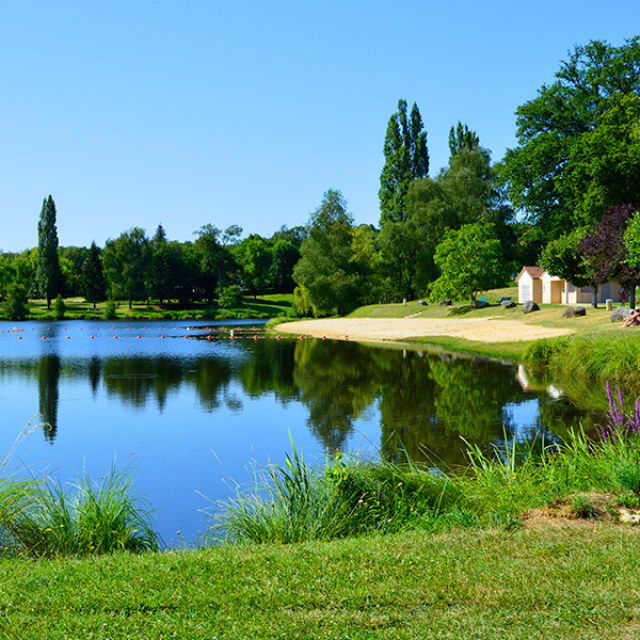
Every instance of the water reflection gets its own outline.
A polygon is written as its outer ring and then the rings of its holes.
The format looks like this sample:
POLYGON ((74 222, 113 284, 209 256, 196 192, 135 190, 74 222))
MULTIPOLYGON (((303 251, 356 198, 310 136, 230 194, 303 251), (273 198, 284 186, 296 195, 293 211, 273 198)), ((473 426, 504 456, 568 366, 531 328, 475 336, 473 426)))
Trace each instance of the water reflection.
POLYGON ((562 436, 580 421, 587 427, 593 419, 587 410, 579 410, 565 400, 534 392, 532 387, 518 383, 516 368, 482 359, 404 349, 378 348, 356 343, 315 340, 247 340, 234 343, 210 342, 196 353, 173 353, 165 347, 148 353, 86 354, 67 351, 61 355, 51 345, 56 334, 52 332, 42 354, 25 359, 0 359, 0 377, 37 381, 40 414, 51 426, 45 437, 53 443, 60 427, 58 417, 61 379, 88 384, 95 398, 103 391, 107 398, 143 415, 150 401, 162 414, 170 401, 191 389, 199 411, 213 413, 224 408, 231 412, 242 412, 247 400, 270 395, 284 408, 293 402, 305 408, 307 428, 325 451, 344 449, 363 421, 379 423, 379 441, 374 443, 386 458, 402 461, 408 454, 413 460, 455 467, 466 463, 465 451, 471 446, 486 447, 513 437, 530 438, 539 433, 562 436), (524 423, 520 409, 533 403, 536 411, 524 423))

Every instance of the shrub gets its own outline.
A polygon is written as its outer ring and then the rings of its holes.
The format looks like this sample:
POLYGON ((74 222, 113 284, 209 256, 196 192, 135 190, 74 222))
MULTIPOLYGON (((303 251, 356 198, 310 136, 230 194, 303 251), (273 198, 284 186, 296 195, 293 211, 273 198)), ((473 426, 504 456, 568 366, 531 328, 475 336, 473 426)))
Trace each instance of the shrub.
POLYGON ((57 320, 60 320, 64 318, 66 310, 66 306, 63 299, 61 294, 58 294, 54 302, 54 315, 57 320))
POLYGON ((239 307, 242 306, 243 297, 243 293, 239 286, 233 285, 222 289, 219 299, 219 306, 226 309, 239 307))
POLYGON ((26 288, 19 286, 14 286, 8 289, 6 299, 2 308, 3 315, 10 320, 24 320, 28 314, 27 301, 28 303, 28 296, 26 288))
POLYGON ((116 303, 110 299, 106 304, 104 314, 105 319, 109 320, 113 320, 117 318, 116 308, 116 303))

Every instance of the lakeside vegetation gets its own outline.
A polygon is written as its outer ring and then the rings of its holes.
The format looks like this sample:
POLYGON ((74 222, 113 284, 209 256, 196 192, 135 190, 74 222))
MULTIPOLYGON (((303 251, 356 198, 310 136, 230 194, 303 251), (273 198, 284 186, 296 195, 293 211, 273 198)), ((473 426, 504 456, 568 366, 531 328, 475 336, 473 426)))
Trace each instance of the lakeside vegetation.
POLYGON ((522 638, 617 638, 632 637, 640 624, 636 593, 640 588, 636 559, 640 531, 626 524, 640 509, 640 451, 634 419, 620 421, 614 407, 602 441, 589 442, 578 432, 563 445, 521 447, 511 442, 495 457, 472 450, 470 470, 462 473, 438 474, 417 466, 339 459, 323 470, 309 468, 295 450, 285 467, 267 469, 273 491, 259 506, 255 494, 245 493, 218 515, 217 524, 228 533, 228 541, 193 549, 177 548, 136 553, 85 547, 52 549, 49 560, 33 560, 39 553, 10 554, 1 561, 0 630, 7 637, 26 638, 84 636, 123 638, 138 636, 208 638, 212 637, 391 638, 522 638), (245 526, 254 513, 254 525, 245 526))

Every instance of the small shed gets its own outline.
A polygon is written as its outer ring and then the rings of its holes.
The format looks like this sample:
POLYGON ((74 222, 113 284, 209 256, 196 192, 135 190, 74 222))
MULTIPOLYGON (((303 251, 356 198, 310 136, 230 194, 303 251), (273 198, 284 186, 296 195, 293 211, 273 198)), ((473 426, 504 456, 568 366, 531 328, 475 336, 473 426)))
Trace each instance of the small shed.
POLYGON ((524 266, 518 275, 515 280, 518 284, 518 300, 520 304, 528 301, 532 301, 538 303, 542 303, 542 278, 544 271, 543 267, 533 266, 524 266))

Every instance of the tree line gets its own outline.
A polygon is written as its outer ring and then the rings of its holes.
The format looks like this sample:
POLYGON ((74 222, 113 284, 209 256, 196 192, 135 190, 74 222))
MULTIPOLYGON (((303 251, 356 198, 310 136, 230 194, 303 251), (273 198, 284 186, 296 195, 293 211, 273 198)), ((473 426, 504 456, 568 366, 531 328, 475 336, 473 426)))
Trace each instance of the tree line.
POLYGON ((503 285, 524 265, 538 264, 579 286, 596 287, 608 280, 616 280, 634 294, 640 279, 640 221, 637 208, 640 198, 640 37, 634 37, 617 48, 597 39, 570 51, 551 84, 541 86, 536 97, 517 108, 517 145, 495 164, 476 132, 460 121, 449 129, 449 165, 430 178, 427 136, 418 106, 401 99, 389 120, 383 146, 384 159, 379 188, 380 225, 357 225, 340 190, 328 189, 305 227, 282 228, 269 239, 253 234, 241 240, 242 229, 234 225, 223 231, 210 223, 196 231, 194 242, 169 241, 161 224, 151 239, 136 226, 100 248, 57 247, 54 204, 50 196, 44 203, 38 227, 39 247, 18 255, 0 254, 0 290, 6 311, 19 311, 27 296, 46 298, 49 305, 53 295, 84 295, 91 303, 103 299, 154 300, 159 304, 201 302, 236 305, 244 292, 256 295, 266 290, 294 292, 298 313, 318 315, 343 314, 362 304, 417 299, 466 298, 473 301, 480 291, 503 285))

